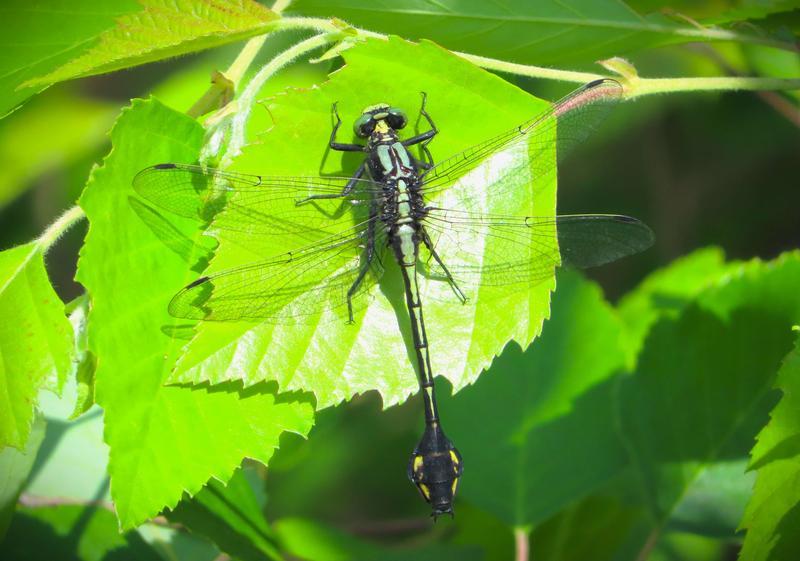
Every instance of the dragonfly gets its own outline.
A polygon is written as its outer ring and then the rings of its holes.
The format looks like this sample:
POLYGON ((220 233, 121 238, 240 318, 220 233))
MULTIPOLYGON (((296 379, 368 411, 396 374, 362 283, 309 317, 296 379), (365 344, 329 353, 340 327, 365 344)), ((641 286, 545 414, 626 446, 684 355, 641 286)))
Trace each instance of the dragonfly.
POLYGON ((163 163, 144 169, 134 178, 134 189, 141 197, 174 214, 212 222, 214 229, 236 231, 254 239, 277 235, 291 242, 292 249, 255 262, 200 277, 175 295, 167 308, 173 317, 206 321, 241 321, 285 323, 319 322, 322 315, 353 323, 386 270, 387 258, 396 260, 402 280, 425 422, 424 431, 408 462, 407 475, 432 509, 432 517, 453 513, 453 503, 463 470, 462 456, 445 433, 439 417, 419 280, 446 283, 450 290, 438 291, 457 304, 481 297, 484 286, 504 294, 523 290, 553 277, 557 266, 584 268, 604 264, 641 251, 653 244, 653 232, 642 222, 629 216, 588 214, 553 216, 489 212, 484 198, 475 197, 469 186, 490 176, 493 201, 512 197, 521 187, 535 193, 541 183, 552 179, 563 155, 583 140, 622 97, 623 87, 611 78, 590 82, 516 127, 436 163, 428 146, 439 132, 426 107, 427 96, 423 93, 418 122, 424 119, 430 129, 403 139, 400 134, 409 121, 404 110, 384 103, 365 108, 354 124, 354 135, 364 143, 343 143, 336 140, 342 123, 335 103, 332 108, 334 123, 328 145, 332 150, 366 155, 351 177, 272 176, 248 174, 183 163, 163 163), (408 148, 418 146, 417 157, 408 148))

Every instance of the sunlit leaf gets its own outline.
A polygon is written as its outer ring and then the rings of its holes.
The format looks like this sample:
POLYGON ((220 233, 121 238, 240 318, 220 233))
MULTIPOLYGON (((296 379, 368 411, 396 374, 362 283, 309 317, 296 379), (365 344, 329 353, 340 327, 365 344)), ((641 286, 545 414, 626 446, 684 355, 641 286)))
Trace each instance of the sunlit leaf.
POLYGON ((236 0, 222 4, 206 0, 139 0, 144 10, 120 17, 115 26, 100 35, 98 43, 85 53, 45 75, 28 80, 22 87, 35 87, 75 78, 117 70, 213 47, 266 32, 268 25, 278 17, 267 8, 251 0, 236 0))
POLYGON ((25 446, 33 421, 37 393, 42 387, 59 392, 70 367, 72 352, 72 328, 64 313, 64 307, 51 286, 44 265, 42 249, 38 243, 32 242, 0 253, 0 364, 0 448, 11 445, 21 450, 25 446))
MULTIPOLYGON (((318 88, 277 97, 269 107, 276 125, 236 161, 235 170, 274 175, 351 174, 360 161, 357 154, 326 153, 331 123, 331 104, 336 100, 343 119, 354 120, 364 107, 384 100, 408 111, 412 135, 422 89, 428 94, 428 109, 441 132, 430 146, 435 158, 441 159, 513 127, 542 111, 548 105, 430 44, 415 45, 396 39, 388 41, 374 41, 346 52, 347 65, 318 88)), ((410 336, 399 271, 389 254, 383 263, 387 269, 366 310, 358 312, 354 326, 346 323, 346 315, 331 313, 317 323, 289 325, 202 321, 170 381, 182 383, 218 382, 240 378, 246 385, 265 380, 277 380, 283 390, 313 390, 320 408, 377 388, 386 405, 402 402, 418 388, 409 353, 410 336)), ((423 278, 421 288, 434 374, 446 376, 458 389, 472 382, 511 338, 526 347, 538 333, 549 312, 549 294, 554 282, 552 277, 510 296, 498 296, 502 291, 487 286, 468 306, 462 306, 445 283, 423 278)), ((549 175, 534 185, 527 183, 501 200, 492 197, 491 183, 475 181, 465 195, 500 213, 521 213, 552 217, 555 205, 555 176, 549 175)), ((283 253, 301 240, 288 234, 253 236, 247 233, 221 232, 219 249, 209 271, 217 271, 283 253)), ((340 140, 351 140, 351 127, 342 127, 340 140)), ((423 120, 416 130, 425 131, 423 120)))
MULTIPOLYGON (((211 476, 225 482, 245 456, 267 463, 283 430, 304 433, 310 428, 312 408, 308 400, 295 395, 276 399, 271 389, 261 386, 242 391, 240 386, 229 384, 212 388, 166 387, 162 385, 181 341, 172 339, 167 328, 175 324, 166 311, 165 301, 191 278, 190 264, 170 249, 143 223, 129 204, 132 178, 141 167, 163 161, 196 159, 204 134, 196 122, 153 101, 138 101, 123 113, 112 132, 113 152, 94 173, 80 202, 89 217, 90 229, 80 258, 78 278, 91 294, 92 302, 89 318, 89 349, 97 358, 96 399, 105 411, 105 438, 110 447, 112 495, 122 527, 128 528, 178 503, 183 493, 196 494, 211 476)), ((173 224, 186 236, 197 240, 196 225, 178 221, 173 224)))

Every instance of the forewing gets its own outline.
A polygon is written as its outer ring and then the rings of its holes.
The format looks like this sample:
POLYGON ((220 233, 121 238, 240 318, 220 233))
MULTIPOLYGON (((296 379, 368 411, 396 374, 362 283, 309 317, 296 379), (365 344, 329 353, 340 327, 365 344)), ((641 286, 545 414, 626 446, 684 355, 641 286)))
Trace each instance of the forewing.
POLYGON ((158 206, 178 215, 212 223, 214 228, 258 235, 299 235, 309 243, 325 236, 339 233, 367 217, 369 204, 381 191, 369 180, 354 180, 356 188, 346 197, 337 197, 351 179, 342 177, 312 177, 296 176, 274 177, 244 174, 187 164, 160 164, 145 169, 135 176, 133 186, 137 193, 158 206), (303 201, 312 196, 328 196, 332 198, 303 201))
POLYGON ((175 317, 211 321, 246 321, 290 324, 321 320, 320 313, 333 310, 335 317, 347 320, 347 295, 363 268, 364 276, 352 298, 353 309, 358 310, 366 304, 368 290, 376 284, 383 272, 380 259, 376 257, 369 264, 365 258, 370 228, 375 228, 375 249, 382 250, 385 246, 385 234, 382 223, 375 218, 346 233, 330 237, 325 242, 303 248, 252 264, 219 272, 197 280, 179 292, 170 302, 169 311, 175 317))

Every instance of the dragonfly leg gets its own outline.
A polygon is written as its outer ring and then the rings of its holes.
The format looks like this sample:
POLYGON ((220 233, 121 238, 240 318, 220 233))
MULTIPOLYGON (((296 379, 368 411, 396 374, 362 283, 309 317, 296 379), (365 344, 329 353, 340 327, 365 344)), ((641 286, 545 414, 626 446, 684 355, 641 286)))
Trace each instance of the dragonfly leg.
POLYGON ((422 96, 422 104, 420 110, 420 116, 424 117, 432 128, 428 131, 410 138, 401 143, 405 146, 409 146, 419 144, 424 157, 424 164, 420 166, 424 169, 430 169, 433 165, 433 158, 428 147, 428 145, 439 132, 435 124, 425 108, 426 104, 427 96, 426 92, 421 92, 422 96))
POLYGON ((430 238, 427 233, 423 229, 422 234, 422 238, 423 242, 435 260, 439 265, 446 276, 447 280, 455 294, 464 305, 467 301, 467 298, 457 284, 446 266, 436 251, 430 238))
POLYGON ((336 135, 342 123, 342 120, 338 113, 336 101, 332 106, 332 113, 336 121, 332 130, 329 142, 329 147, 334 150, 340 151, 357 152, 363 152, 366 148, 363 146, 358 144, 344 143, 340 143, 336 142, 336 135))
MULTIPOLYGON (((352 299, 360 286, 375 257, 375 239, 376 235, 375 228, 375 220, 371 220, 368 226, 364 261, 355 280, 349 289, 347 295, 347 301, 349 318, 348 323, 354 324, 354 316, 352 304, 352 299)), ((377 209, 373 207, 370 213, 370 219, 374 218, 377 213, 377 209)))
POLYGON ((317 195, 312 195, 305 198, 297 200, 295 204, 299 206, 313 200, 342 198, 347 196, 354 190, 366 168, 366 161, 359 166, 359 167, 340 193, 323 194, 317 195))

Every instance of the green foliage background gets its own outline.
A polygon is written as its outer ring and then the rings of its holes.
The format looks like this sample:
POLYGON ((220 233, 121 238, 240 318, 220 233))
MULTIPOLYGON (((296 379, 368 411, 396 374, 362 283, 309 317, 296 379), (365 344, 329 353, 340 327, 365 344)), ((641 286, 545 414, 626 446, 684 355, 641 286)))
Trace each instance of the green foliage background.
MULTIPOLYGON (((11 0, 1 7, 0 115, 0 371, 0 556, 4 559, 268 559, 347 560, 396 559, 705 560, 792 560, 800 558, 800 415, 796 401, 800 388, 800 229, 797 181, 800 5, 792 0, 482 2, 298 0, 270 8, 248 0, 80 2, 45 2, 33 9, 28 2, 11 0), (624 55, 642 77, 747 76, 760 80, 759 93, 675 93, 652 97, 630 72, 624 78, 631 98, 559 170, 558 213, 627 213, 655 229, 657 244, 646 253, 595 271, 567 271, 499 305, 488 300, 466 310, 425 304, 443 419, 466 464, 454 519, 432 523, 404 471, 422 425, 402 328, 370 329, 391 307, 380 298, 354 326, 320 324, 311 330, 230 324, 187 325, 168 316, 166 302, 205 268, 217 270, 278 250, 286 240, 252 240, 221 232, 213 241, 191 220, 162 215, 134 195, 131 178, 147 165, 168 161, 192 162, 214 142, 207 136, 231 123, 213 112, 197 119, 193 106, 208 88, 209 73, 230 67, 247 39, 275 29, 251 64, 239 74, 237 115, 248 113, 242 154, 231 153, 233 170, 271 174, 349 174, 358 159, 325 153, 333 100, 347 122, 365 105, 385 100, 415 113, 423 89, 441 132, 431 147, 437 160, 530 118, 550 101, 588 80, 567 72, 607 73, 595 61, 624 55), (313 32, 324 38, 248 97, 248 79, 287 49, 309 44, 313 32), (519 64, 489 75, 447 49, 519 64), (79 209, 48 225, 77 201, 89 221, 60 237, 59 224, 77 220, 79 209)), ((532 203, 522 191, 508 206, 521 209, 532 203)), ((554 183, 535 204, 552 207, 554 183)), ((746 80, 717 89, 748 88, 746 80)))

